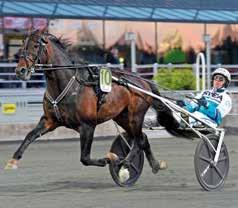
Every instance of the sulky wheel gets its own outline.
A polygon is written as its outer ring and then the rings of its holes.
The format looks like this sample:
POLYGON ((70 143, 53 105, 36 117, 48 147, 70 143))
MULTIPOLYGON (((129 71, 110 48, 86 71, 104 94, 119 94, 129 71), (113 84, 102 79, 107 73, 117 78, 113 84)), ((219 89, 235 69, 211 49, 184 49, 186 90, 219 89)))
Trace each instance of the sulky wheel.
MULTIPOLYGON (((226 146, 223 142, 217 164, 214 163, 213 160, 215 156, 215 153, 208 143, 203 140, 201 140, 198 144, 195 152, 194 159, 194 163, 196 176, 198 181, 203 188, 208 191, 220 189, 224 184, 224 182, 228 174, 229 168, 229 157, 228 152, 226 146)), ((206 136, 211 142, 215 148, 216 150, 218 143, 219 139, 217 135, 211 134, 210 134, 206 136)))
POLYGON ((111 152, 115 154, 119 157, 119 160, 110 162, 109 167, 110 173, 115 183, 120 186, 124 187, 128 186, 132 186, 137 181, 140 176, 142 172, 144 161, 144 155, 142 150, 133 158, 129 167, 128 166, 129 174, 129 179, 123 182, 120 180, 119 176, 119 172, 122 166, 121 161, 125 159, 131 149, 128 146, 128 143, 131 147, 131 142, 128 137, 126 133, 123 133, 123 137, 127 140, 127 145, 126 143, 120 135, 119 134, 113 142, 110 151, 111 152))

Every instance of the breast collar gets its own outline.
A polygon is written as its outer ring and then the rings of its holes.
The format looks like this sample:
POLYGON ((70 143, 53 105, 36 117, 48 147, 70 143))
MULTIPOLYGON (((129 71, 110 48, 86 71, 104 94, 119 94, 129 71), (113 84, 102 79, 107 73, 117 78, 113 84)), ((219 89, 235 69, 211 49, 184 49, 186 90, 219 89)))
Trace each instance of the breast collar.
POLYGON ((58 103, 60 103, 65 97, 68 92, 71 88, 77 77, 78 71, 77 69, 76 72, 74 76, 72 76, 70 80, 64 89, 58 96, 55 100, 49 93, 47 89, 45 95, 48 100, 53 106, 54 111, 56 116, 58 120, 58 121, 62 121, 62 117, 59 110, 58 103))

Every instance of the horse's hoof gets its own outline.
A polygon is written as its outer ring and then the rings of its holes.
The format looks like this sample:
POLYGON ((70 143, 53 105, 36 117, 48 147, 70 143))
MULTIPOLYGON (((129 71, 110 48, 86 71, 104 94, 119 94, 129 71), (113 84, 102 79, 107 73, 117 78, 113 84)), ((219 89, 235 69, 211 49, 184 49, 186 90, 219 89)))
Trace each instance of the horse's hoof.
POLYGON ((110 161, 115 161, 119 159, 119 158, 115 153, 109 152, 108 152, 106 156, 110 161))
POLYGON ((160 169, 160 165, 157 161, 156 165, 153 166, 152 171, 153 174, 157 174, 160 169))
POLYGON ((128 169, 123 166, 122 165, 121 169, 120 169, 118 174, 120 182, 123 183, 127 181, 130 177, 130 174, 128 169))
POLYGON ((157 163, 153 166, 152 171, 154 174, 158 173, 159 170, 164 170, 168 168, 167 162, 164 160, 160 160, 159 162, 155 162, 157 163))
POLYGON ((8 161, 4 168, 4 170, 14 170, 18 169, 18 160, 14 159, 12 159, 8 161))
POLYGON ((160 160, 159 162, 160 166, 160 170, 164 170, 168 168, 167 162, 164 160, 160 160))

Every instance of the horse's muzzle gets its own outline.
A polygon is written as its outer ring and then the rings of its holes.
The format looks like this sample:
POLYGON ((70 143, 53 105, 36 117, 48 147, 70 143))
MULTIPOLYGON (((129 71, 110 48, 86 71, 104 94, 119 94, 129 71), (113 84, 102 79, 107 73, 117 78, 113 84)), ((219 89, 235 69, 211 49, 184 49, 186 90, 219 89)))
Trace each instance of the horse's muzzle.
POLYGON ((26 68, 24 67, 19 67, 21 68, 17 68, 15 69, 16 75, 18 78, 25 81, 30 79, 31 75, 30 71, 26 68))

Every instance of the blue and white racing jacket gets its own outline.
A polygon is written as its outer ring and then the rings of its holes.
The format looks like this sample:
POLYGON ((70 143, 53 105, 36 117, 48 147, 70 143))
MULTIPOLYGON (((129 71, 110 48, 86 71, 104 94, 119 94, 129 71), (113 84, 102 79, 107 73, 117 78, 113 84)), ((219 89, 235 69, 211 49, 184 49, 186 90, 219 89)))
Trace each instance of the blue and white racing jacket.
POLYGON ((198 105, 197 103, 193 102, 186 102, 185 100, 185 106, 184 108, 190 112, 193 112, 198 111, 204 114, 219 125, 221 124, 222 120, 222 118, 226 116, 231 110, 232 106, 232 101, 230 96, 229 95, 228 91, 225 90, 225 88, 218 89, 212 88, 214 89, 203 91, 196 96, 196 98, 205 98, 207 102, 207 106, 206 107, 198 105))

